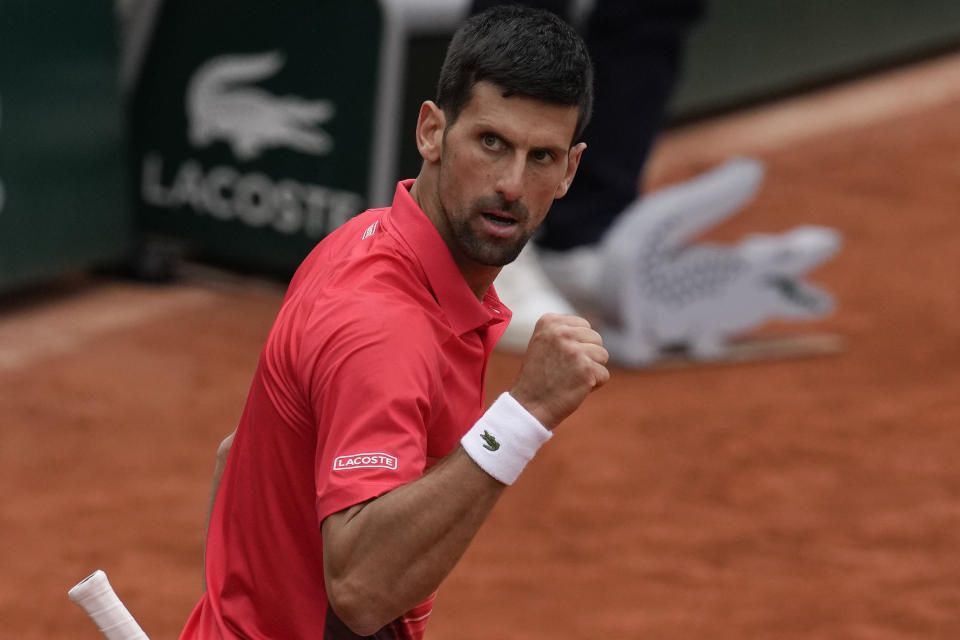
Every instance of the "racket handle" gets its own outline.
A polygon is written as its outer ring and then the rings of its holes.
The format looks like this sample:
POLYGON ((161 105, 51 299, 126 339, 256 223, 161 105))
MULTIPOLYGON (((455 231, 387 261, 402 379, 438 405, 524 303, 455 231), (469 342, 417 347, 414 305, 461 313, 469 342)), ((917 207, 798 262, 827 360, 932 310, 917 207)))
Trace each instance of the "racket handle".
POLYGON ((103 570, 97 570, 68 591, 68 596, 87 613, 107 640, 150 640, 114 592, 103 570))

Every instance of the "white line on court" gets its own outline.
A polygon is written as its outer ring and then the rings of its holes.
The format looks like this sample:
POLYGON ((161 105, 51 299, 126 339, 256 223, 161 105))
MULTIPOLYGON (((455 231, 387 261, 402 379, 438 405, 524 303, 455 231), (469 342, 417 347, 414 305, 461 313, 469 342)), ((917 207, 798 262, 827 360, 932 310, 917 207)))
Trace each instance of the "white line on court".
POLYGON ((160 316, 213 303, 216 298, 216 292, 188 286, 163 287, 118 283, 103 283, 84 287, 79 291, 51 302, 5 313, 0 316, 0 371, 17 369, 43 358, 75 350, 93 339, 116 330, 136 325, 160 316))

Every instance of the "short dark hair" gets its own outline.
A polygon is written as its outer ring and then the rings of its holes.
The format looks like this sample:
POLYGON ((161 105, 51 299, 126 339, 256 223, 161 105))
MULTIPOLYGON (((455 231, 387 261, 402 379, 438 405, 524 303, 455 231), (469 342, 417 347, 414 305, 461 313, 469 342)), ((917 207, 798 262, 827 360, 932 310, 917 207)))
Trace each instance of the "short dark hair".
POLYGON ((456 31, 448 48, 440 74, 435 101, 449 118, 448 126, 453 124, 472 95, 473 85, 486 80, 502 89, 503 97, 520 96, 537 99, 547 103, 578 107, 579 115, 573 141, 577 140, 591 117, 593 104, 593 75, 592 64, 584 42, 572 27, 549 11, 512 5, 500 5, 471 17, 456 31))

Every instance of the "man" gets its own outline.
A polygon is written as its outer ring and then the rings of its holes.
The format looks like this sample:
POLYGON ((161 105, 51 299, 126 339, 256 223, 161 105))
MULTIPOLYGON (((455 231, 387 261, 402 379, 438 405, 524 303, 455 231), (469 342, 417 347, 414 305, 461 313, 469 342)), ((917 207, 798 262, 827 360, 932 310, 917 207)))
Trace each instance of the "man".
POLYGON ((205 560, 206 591, 188 621, 181 638, 421 638, 433 595, 462 555, 508 483, 512 483, 553 429, 608 378, 606 350, 586 321, 572 316, 546 316, 536 330, 514 385, 483 413, 486 360, 510 317, 491 286, 501 267, 515 258, 546 215, 553 200, 566 194, 586 145, 575 142, 590 115, 592 96, 590 62, 582 42, 561 20, 546 12, 502 7, 472 18, 454 36, 441 74, 436 101, 421 107, 415 136, 424 163, 417 179, 399 183, 392 207, 364 212, 320 243, 296 273, 265 345, 211 513, 205 560))

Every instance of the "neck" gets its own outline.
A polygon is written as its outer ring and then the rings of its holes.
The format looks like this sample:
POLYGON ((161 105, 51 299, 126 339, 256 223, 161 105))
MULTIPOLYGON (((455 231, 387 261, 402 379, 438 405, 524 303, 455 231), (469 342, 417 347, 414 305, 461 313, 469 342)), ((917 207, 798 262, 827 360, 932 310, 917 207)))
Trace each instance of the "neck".
POLYGON ((418 176, 410 190, 411 196, 437 229, 448 248, 458 268, 471 290, 478 299, 482 301, 502 268, 479 264, 467 257, 459 250, 443 211, 439 198, 436 179, 434 174, 424 169, 418 176))

